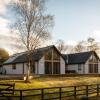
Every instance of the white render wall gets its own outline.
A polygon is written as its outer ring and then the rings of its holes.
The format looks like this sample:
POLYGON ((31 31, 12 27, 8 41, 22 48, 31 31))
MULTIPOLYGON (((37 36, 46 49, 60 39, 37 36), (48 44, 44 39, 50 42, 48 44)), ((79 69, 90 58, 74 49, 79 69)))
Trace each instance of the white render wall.
MULTIPOLYGON (((12 64, 8 65, 6 65, 2 66, 6 69, 7 74, 23 74, 23 63, 19 64, 16 64, 16 69, 12 69, 12 64)), ((35 74, 45 74, 45 70, 44 67, 45 69, 44 57, 43 57, 38 61, 40 62, 35 62, 35 74)), ((61 74, 65 74, 65 62, 63 58, 61 56, 60 59, 60 72, 61 74)), ((24 74, 27 74, 28 66, 27 68, 27 63, 24 63, 24 74)))
POLYGON ((65 74, 65 62, 63 58, 61 56, 60 58, 60 74, 65 74))
POLYGON ((78 72, 78 64, 71 64, 73 65, 68 65, 67 68, 69 70, 76 70, 74 71, 78 72))
POLYGON ((45 68, 44 70, 45 63, 44 65, 44 57, 43 57, 39 60, 38 65, 38 74, 45 74, 45 70, 44 72, 45 68))
POLYGON ((35 74, 38 74, 38 62, 35 62, 35 74))
MULTIPOLYGON (((8 65, 4 65, 3 68, 5 68, 8 75, 9 74, 23 74, 23 63, 19 63, 21 64, 16 64, 16 69, 12 69, 12 64, 8 65)), ((24 74, 27 74, 28 66, 27 68, 27 63, 24 63, 24 74)), ((38 65, 37 67, 37 62, 35 62, 35 66, 36 70, 35 69, 35 74, 37 74, 37 69, 38 65)))
POLYGON ((8 65, 5 65, 2 67, 6 69, 6 73, 9 74, 23 74, 23 64, 16 64, 16 69, 12 69, 12 64, 8 65))
POLYGON ((78 70, 76 71, 80 74, 84 74, 84 64, 81 64, 81 70, 76 69, 78 70))
POLYGON ((89 69, 88 66, 88 61, 87 61, 84 66, 85 68, 85 74, 89 74, 89 70, 88 72, 89 69))
MULTIPOLYGON (((27 74, 28 71, 26 70, 28 70, 27 63, 24 63, 24 74, 27 74)), ((23 64, 22 67, 23 69, 23 64)))
POLYGON ((81 70, 78 70, 78 64, 71 64, 73 65, 68 65, 67 68, 69 70, 75 70, 76 72, 76 73, 80 74, 84 74, 84 64, 81 64, 81 70))

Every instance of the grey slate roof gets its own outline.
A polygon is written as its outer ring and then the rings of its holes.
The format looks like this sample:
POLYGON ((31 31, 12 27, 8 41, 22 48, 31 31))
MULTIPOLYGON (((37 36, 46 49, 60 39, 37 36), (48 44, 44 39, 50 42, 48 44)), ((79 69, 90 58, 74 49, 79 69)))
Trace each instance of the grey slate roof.
MULTIPOLYGON (((5 60, 4 65, 6 64, 19 63, 27 62, 28 60, 27 56, 27 52, 21 52, 23 53, 19 53, 12 56, 6 61, 5 60)), ((59 51, 58 51, 54 45, 50 45, 52 46, 49 46, 37 49, 32 53, 32 60, 34 61, 38 61, 40 58, 41 60, 41 58, 44 54, 46 52, 52 48, 55 48, 60 55, 62 56, 59 51)))
POLYGON ((66 54, 68 55, 64 54, 63 55, 63 56, 66 62, 66 64, 83 64, 88 60, 90 56, 94 53, 97 58, 99 59, 99 58, 96 53, 97 52, 91 51, 87 51, 89 52, 84 52, 71 54, 66 54))

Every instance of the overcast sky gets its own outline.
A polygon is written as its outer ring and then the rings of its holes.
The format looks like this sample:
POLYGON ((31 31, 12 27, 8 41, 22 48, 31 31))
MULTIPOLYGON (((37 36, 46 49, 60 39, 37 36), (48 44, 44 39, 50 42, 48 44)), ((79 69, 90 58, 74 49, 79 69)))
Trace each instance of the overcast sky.
MULTIPOLYGON (((72 45, 76 44, 77 41, 85 40, 89 37, 93 37, 94 38, 98 41, 100 42, 100 0, 48 0, 48 2, 46 4, 47 12, 53 15, 54 15, 54 20, 55 24, 53 30, 52 29, 53 40, 55 41, 59 39, 61 39, 65 41, 67 45, 68 44, 72 44, 72 45)), ((0 47, 5 48, 11 53, 15 50, 13 50, 14 41, 14 34, 11 33, 8 27, 8 24, 11 23, 11 18, 14 17, 10 11, 8 11, 7 6, 7 5, 9 2, 9 0, 0 0, 0 47), (13 45, 9 45, 9 43, 11 44, 13 45), (11 36, 11 38, 8 37, 11 36), (7 38, 4 38, 5 37, 7 38)))

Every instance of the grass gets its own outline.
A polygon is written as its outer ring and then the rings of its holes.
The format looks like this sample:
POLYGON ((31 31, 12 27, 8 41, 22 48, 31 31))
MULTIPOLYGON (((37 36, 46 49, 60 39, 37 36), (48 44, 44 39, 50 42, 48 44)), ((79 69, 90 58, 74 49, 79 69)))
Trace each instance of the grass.
MULTIPOLYGON (((79 77, 43 77, 35 78, 30 81, 30 83, 25 83, 24 80, 0 80, 0 83, 15 83, 15 89, 25 89, 40 88, 53 87, 57 87, 70 86, 83 85, 96 84, 100 84, 100 77, 93 77, 79 76, 81 77, 77 76, 79 77)), ((28 92, 24 92, 24 94, 31 94, 31 93, 29 90, 28 92)), ((96 98, 92 99, 92 98, 88 100, 100 100, 100 98, 98 99, 99 98, 94 99, 96 98)), ((27 98, 29 99, 24 99, 27 100, 32 100, 32 97, 31 99, 27 98)), ((33 99, 36 100, 40 100, 38 99, 33 99)), ((57 90, 52 90, 55 91, 57 90)), ((51 91, 46 91, 49 92, 51 91)))
POLYGON ((100 77, 89 77, 81 76, 79 77, 42 77, 36 78, 31 80, 30 83, 25 83, 24 80, 0 80, 0 83, 15 83, 16 85, 15 84, 15 89, 26 89, 39 88, 54 87, 68 86, 79 85, 83 85, 87 84, 85 85, 90 84, 100 84, 100 77))

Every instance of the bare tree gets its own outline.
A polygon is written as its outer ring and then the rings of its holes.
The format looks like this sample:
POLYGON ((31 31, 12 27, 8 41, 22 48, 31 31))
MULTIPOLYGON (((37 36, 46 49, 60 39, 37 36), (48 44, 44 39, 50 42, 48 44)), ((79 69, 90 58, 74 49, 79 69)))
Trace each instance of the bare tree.
POLYGON ((87 50, 91 51, 95 51, 99 49, 99 43, 95 41, 95 39, 91 37, 90 36, 87 40, 87 50))
POLYGON ((13 24, 13 28, 17 30, 22 43, 26 48, 28 57, 28 62, 27 67, 28 65, 28 70, 26 80, 26 82, 29 82, 30 71, 31 63, 30 65, 31 59, 32 61, 31 55, 38 46, 40 45, 41 41, 47 40, 50 36, 49 30, 53 25, 53 16, 49 15, 44 13, 45 9, 45 0, 17 0, 17 2, 12 3, 12 7, 14 12, 15 12, 16 16, 15 18, 16 18, 14 23, 13 24))
POLYGON ((84 41, 79 41, 81 42, 78 42, 76 46, 74 48, 74 52, 78 53, 84 51, 85 50, 83 45, 84 41))
POLYGON ((66 51, 68 48, 68 46, 66 46, 63 40, 58 40, 56 44, 57 44, 57 49, 62 53, 66 52, 66 51))

